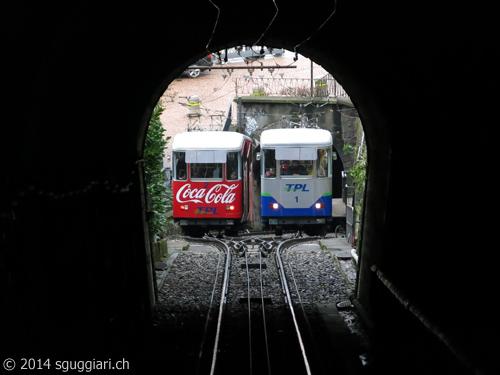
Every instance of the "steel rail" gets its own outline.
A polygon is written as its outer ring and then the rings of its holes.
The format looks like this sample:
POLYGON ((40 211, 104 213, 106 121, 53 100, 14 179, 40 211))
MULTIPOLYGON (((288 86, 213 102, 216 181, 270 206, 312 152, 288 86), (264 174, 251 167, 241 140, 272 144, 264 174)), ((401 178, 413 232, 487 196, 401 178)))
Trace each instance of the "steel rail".
MULTIPOLYGON (((289 254, 287 252, 287 257, 286 259, 288 263, 292 280, 293 285, 295 289, 299 303, 300 306, 304 316, 305 321, 309 328, 310 330, 310 325, 309 320, 305 311, 301 296, 296 280, 295 273, 293 269, 290 264, 289 258, 289 254)), ((304 239, 300 242, 309 242, 310 239, 304 239)))
POLYGON ((271 370, 270 355, 268 339, 267 330, 266 318, 265 309, 264 292, 263 283, 262 260, 262 251, 259 251, 259 259, 260 281, 260 287, 261 301, 263 321, 264 337, 266 352, 268 370, 268 374, 271 375, 271 370))
POLYGON ((249 354, 249 367, 250 375, 252 374, 252 365, 253 361, 252 354, 252 337, 251 314, 251 293, 250 278, 248 260, 248 252, 246 251, 244 252, 245 256, 245 260, 247 279, 247 302, 248 316, 248 320, 249 354))
POLYGON ((226 252, 226 261, 221 295, 221 299, 219 307, 219 311, 217 325, 216 333, 212 357, 212 363, 210 373, 212 375, 214 374, 216 365, 218 348, 219 344, 223 313, 225 308, 228 289, 229 284, 229 280, 231 260, 231 251, 229 246, 224 242, 217 239, 213 239, 212 241, 215 241, 225 246, 226 252))
POLYGON ((221 261, 222 255, 222 251, 219 251, 218 256, 217 269, 215 277, 212 291, 208 310, 207 314, 207 318, 205 324, 202 342, 201 341, 197 365, 196 374, 199 374, 201 362, 203 355, 204 348, 207 336, 208 329, 210 320, 212 313, 213 304, 216 291, 219 278, 219 272, 221 261))
MULTIPOLYGON (((297 281, 293 267, 290 262, 290 254, 287 250, 286 255, 286 261, 288 265, 294 289, 297 296, 298 302, 304 318, 304 322, 307 327, 309 335, 312 341, 311 345, 314 345, 315 349, 316 350, 312 351, 313 355, 317 354, 319 351, 319 346, 317 341, 314 336, 314 334, 312 330, 312 326, 309 320, 308 315, 305 310, 304 305, 299 288, 298 289, 297 281)), ((308 242, 307 240, 302 242, 308 242)))
POLYGON ((295 313, 290 292, 288 285, 283 263, 282 261, 281 254, 282 248, 289 246, 293 243, 298 242, 303 242, 296 239, 292 239, 290 240, 286 240, 280 243, 276 251, 276 257, 279 268, 279 272, 281 279, 283 288, 285 295, 285 300, 290 310, 295 328, 303 359, 305 368, 308 375, 312 375, 304 344, 295 313))

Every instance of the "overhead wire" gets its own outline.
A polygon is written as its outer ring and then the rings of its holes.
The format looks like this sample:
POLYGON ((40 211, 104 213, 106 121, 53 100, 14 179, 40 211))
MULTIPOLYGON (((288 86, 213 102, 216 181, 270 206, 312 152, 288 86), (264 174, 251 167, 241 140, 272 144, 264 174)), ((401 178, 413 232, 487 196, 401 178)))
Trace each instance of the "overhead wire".
MULTIPOLYGON (((224 82, 218 87, 213 89, 212 93, 208 94, 208 95, 201 99, 200 98, 200 102, 205 100, 220 90, 226 85, 229 80, 230 79, 224 79, 224 82)), ((216 99, 210 100, 212 101, 218 99, 217 97, 216 99)), ((223 96, 225 96, 224 94, 223 96)))
POLYGON ((276 18, 279 12, 279 9, 277 5, 275 0, 272 0, 274 5, 276 9, 276 11, 273 17, 268 25, 257 41, 252 45, 252 53, 253 51, 253 47, 259 44, 259 43, 265 35, 276 18))
POLYGON ((209 46, 212 40, 215 33, 216 29, 218 25, 220 14, 220 8, 211 0, 208 1, 217 9, 217 15, 213 30, 207 43, 205 48, 210 55, 211 53, 210 49, 209 51, 209 46))
MULTIPOLYGON (((252 57, 258 56, 256 57, 262 56, 264 53, 263 47, 259 53, 256 53, 253 48, 258 45, 260 44, 261 40, 262 40, 277 17, 279 12, 279 8, 275 0, 272 0, 275 8, 275 13, 272 18, 270 22, 267 26, 264 31, 258 39, 250 48, 252 52, 252 57)), ((285 65, 279 65, 276 61, 274 55, 272 55, 272 56, 277 68, 284 66, 291 66, 294 62, 289 63, 291 64, 285 65)), ((254 60, 255 61, 246 61, 247 65, 251 65, 255 62, 259 63, 262 65, 263 64, 259 62, 254 60)), ((241 50, 237 50, 238 55, 241 57, 241 50)))
POLYGON ((294 47, 294 51, 295 55, 294 61, 298 60, 298 54, 297 49, 301 46, 306 43, 324 27, 337 11, 337 0, 335 0, 334 7, 333 11, 332 12, 322 24, 308 37, 294 47))
MULTIPOLYGON (((301 42, 294 46, 294 51, 295 56, 290 64, 284 66, 289 66, 298 60, 298 54, 297 49, 306 43, 320 31, 329 21, 337 11, 337 0, 335 0, 334 9, 326 19, 314 32, 301 42)), ((263 32, 254 44, 250 48, 252 52, 252 57, 255 55, 262 56, 262 49, 259 54, 258 54, 252 49, 261 42, 264 37, 277 17, 279 12, 279 8, 275 0, 272 0, 275 8, 275 12, 271 20, 263 32)), ((217 10, 217 14, 212 32, 205 47, 208 53, 212 53, 209 48, 215 34, 218 25, 221 12, 220 8, 211 0, 208 1, 217 10)), ((204 101, 222 88, 230 80, 226 78, 222 85, 206 96, 203 100, 204 101)), ((235 87, 235 89, 227 93, 213 99, 205 103, 210 103, 237 91, 239 87, 235 87)), ((283 66, 277 63, 275 56, 273 54, 273 59, 276 65, 276 68, 283 66)), ((246 63, 250 66, 256 61, 254 60, 246 63)), ((241 57, 241 50, 236 51, 241 57)), ((227 49, 225 60, 227 61, 227 49)), ((206 108, 204 109, 210 112, 210 109, 206 108)))
MULTIPOLYGON (((337 10, 337 0, 335 0, 334 5, 334 9, 326 19, 314 32, 301 42, 294 46, 294 50, 295 56, 293 60, 294 62, 298 60, 298 54, 297 49, 301 46, 306 43, 318 33, 329 21, 333 17, 337 10)), ((262 55, 262 53, 257 54, 253 49, 263 38, 277 17, 279 10, 278 6, 275 0, 272 0, 276 10, 270 22, 264 31, 256 42, 251 46, 252 54, 258 55, 262 55)), ((217 9, 217 14, 213 29, 208 41, 205 47, 208 53, 212 53, 209 48, 216 31, 219 21, 221 11, 219 7, 211 0, 208 1, 217 9)), ((292 62, 290 65, 294 63, 292 62)))

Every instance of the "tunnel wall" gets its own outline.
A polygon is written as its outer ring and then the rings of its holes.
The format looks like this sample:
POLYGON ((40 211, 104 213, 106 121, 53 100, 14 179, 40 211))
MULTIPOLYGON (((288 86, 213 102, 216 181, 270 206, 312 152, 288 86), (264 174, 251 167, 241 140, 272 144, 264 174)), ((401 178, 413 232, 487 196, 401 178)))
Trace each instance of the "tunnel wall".
MULTIPOLYGON (((141 163, 146 128, 152 108, 169 83, 190 63, 206 53, 207 42, 210 50, 257 42, 273 17, 276 8, 269 1, 257 1, 244 8, 232 1, 217 1, 221 13, 213 34, 218 10, 208 1, 191 1, 188 23, 166 2, 148 1, 117 6, 110 2, 71 2, 62 7, 33 2, 2 4, 0 75, 1 99, 1 189, 2 251, 0 260, 2 300, 2 334, 15 350, 23 341, 32 343, 32 349, 50 341, 58 350, 72 350, 52 337, 67 338, 68 329, 78 333, 129 332, 147 322, 150 311, 149 249, 141 163)), ((475 195, 477 179, 463 172, 474 171, 474 176, 485 176, 492 169, 491 137, 483 137, 472 155, 463 158, 464 139, 471 134, 491 134, 492 108, 481 106, 485 121, 465 122, 463 101, 486 102, 492 65, 488 52, 487 30, 464 28, 461 20, 486 14, 479 8, 440 5, 404 4, 387 1, 365 3, 361 1, 339 2, 335 15, 318 31, 327 14, 333 10, 335 2, 316 0, 298 14, 296 5, 281 4, 278 16, 260 42, 297 51, 326 68, 348 92, 360 115, 366 134, 369 164, 361 266, 357 296, 376 321, 394 328, 402 315, 370 269, 373 264, 383 267, 406 292, 461 342, 476 362, 483 363, 492 349, 484 343, 497 332, 461 309, 465 297, 484 300, 490 293, 488 253, 480 267, 469 267, 479 247, 488 246, 488 240, 451 243, 464 237, 464 229, 488 239, 492 223, 480 219, 491 213, 493 203, 472 204, 461 199, 475 195), (422 159, 431 152, 438 165, 433 168, 422 159)), ((483 317, 488 321, 492 312, 488 310, 483 317)))

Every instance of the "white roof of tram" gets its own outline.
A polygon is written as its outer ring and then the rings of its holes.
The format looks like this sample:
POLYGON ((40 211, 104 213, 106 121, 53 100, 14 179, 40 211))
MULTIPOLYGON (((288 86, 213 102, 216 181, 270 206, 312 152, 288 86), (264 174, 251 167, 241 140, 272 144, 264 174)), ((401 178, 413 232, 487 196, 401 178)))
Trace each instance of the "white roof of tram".
POLYGON ((272 129, 266 130, 261 133, 260 140, 261 147, 323 147, 332 145, 332 136, 330 132, 323 129, 301 128, 289 128, 285 129, 272 129))
POLYGON ((198 150, 223 150, 234 151, 241 150, 244 139, 251 139, 243 134, 229 131, 195 131, 193 132, 185 132, 177 134, 174 138, 172 145, 172 150, 175 151, 198 150))

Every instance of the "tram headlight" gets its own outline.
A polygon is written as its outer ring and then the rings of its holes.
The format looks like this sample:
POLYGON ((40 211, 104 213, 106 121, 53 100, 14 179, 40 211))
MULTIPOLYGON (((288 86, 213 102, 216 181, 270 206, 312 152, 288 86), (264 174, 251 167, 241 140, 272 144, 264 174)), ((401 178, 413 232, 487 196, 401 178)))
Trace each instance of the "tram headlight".
POLYGON ((271 203, 269 206, 270 210, 271 209, 277 210, 279 208, 279 204, 277 203, 271 203))
POLYGON ((188 210, 188 205, 181 205, 180 208, 182 210, 188 210))
POLYGON ((235 210, 235 206, 233 205, 226 205, 226 210, 229 211, 233 211, 235 210))
POLYGON ((320 209, 324 208, 324 204, 322 203, 315 203, 315 207, 316 209, 320 209))

